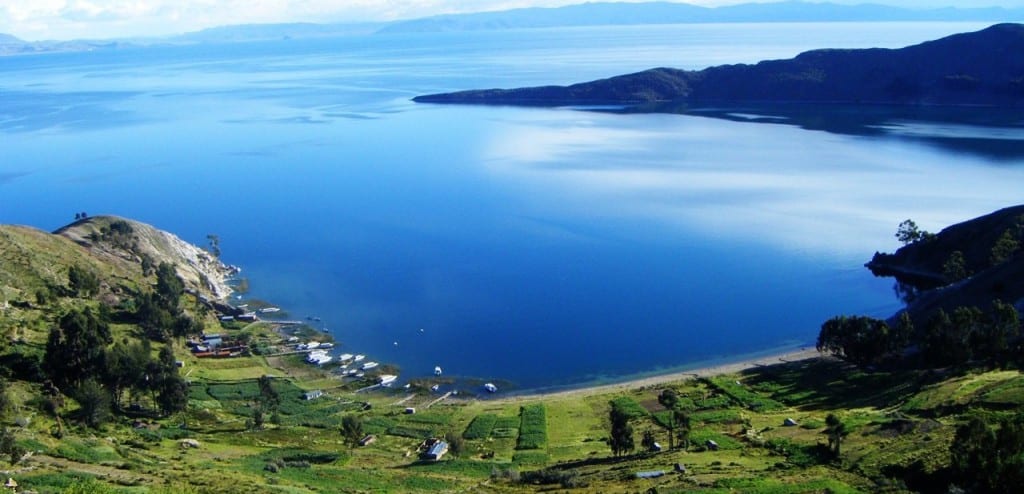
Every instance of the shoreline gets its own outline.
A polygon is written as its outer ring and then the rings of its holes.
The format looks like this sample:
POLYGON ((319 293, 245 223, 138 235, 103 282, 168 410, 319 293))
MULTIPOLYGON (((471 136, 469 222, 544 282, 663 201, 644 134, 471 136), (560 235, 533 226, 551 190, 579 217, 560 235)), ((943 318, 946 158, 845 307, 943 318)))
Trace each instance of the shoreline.
POLYGON ((734 373, 750 369, 779 364, 820 358, 824 356, 813 346, 805 347, 785 350, 754 357, 742 358, 736 361, 724 361, 720 363, 662 374, 637 378, 618 382, 565 389, 527 391, 522 394, 483 400, 491 402, 513 402, 546 399, 578 398, 620 391, 627 391, 657 385, 704 377, 734 373))

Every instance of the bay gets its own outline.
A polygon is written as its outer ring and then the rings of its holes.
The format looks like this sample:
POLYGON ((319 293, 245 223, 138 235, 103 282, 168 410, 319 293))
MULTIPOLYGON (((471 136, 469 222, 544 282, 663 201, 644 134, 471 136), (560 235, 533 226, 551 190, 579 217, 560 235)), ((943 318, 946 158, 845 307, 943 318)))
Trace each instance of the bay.
POLYGON ((256 296, 282 306, 294 317, 317 316, 348 350, 401 366, 403 379, 431 374, 437 364, 449 374, 503 382, 502 390, 571 386, 662 372, 776 348, 812 345, 821 321, 840 313, 886 317, 900 307, 889 280, 873 278, 862 266, 875 250, 895 250, 895 226, 907 217, 932 230, 1021 201, 1021 119, 1011 111, 968 109, 916 112, 861 108, 778 109, 758 108, 683 113, 633 114, 569 109, 416 105, 408 100, 418 94, 474 88, 571 83, 660 66, 696 69, 715 64, 790 57, 812 48, 897 47, 985 26, 965 23, 847 23, 641 26, 347 37, 240 44, 178 46, 0 58, 0 221, 56 229, 81 211, 134 217, 202 245, 208 233, 218 234, 226 261, 242 266, 256 296))

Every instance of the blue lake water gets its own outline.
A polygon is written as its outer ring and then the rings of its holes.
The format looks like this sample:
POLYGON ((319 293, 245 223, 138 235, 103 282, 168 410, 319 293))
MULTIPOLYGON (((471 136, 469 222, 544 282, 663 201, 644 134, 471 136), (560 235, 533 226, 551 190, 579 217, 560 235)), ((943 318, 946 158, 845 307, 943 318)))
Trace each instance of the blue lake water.
POLYGON ((1011 111, 841 108, 750 108, 670 114, 637 114, 559 109, 417 105, 408 101, 413 95, 458 89, 570 83, 659 66, 695 69, 715 64, 789 57, 819 47, 897 47, 985 26, 978 24, 899 24, 697 25, 401 35, 137 49, 0 58, 0 221, 56 230, 80 212, 131 216, 202 245, 208 233, 220 235, 225 261, 243 266, 254 296, 282 306, 293 316, 317 315, 347 350, 401 366, 403 378, 427 375, 439 364, 448 374, 492 380, 520 389, 573 385, 660 372, 782 347, 812 344, 822 321, 841 312, 887 316, 900 307, 889 280, 875 279, 861 266, 877 250, 895 250, 895 225, 909 217, 931 230, 1022 201, 1024 120, 1011 111))

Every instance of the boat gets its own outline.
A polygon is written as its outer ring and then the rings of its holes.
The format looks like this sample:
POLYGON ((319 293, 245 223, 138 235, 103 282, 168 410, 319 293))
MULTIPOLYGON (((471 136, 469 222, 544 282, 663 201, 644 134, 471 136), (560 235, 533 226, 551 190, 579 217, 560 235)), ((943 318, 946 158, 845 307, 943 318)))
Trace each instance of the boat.
POLYGON ((436 392, 439 390, 439 385, 437 384, 433 385, 430 388, 431 391, 436 392))
POLYGON ((261 313, 271 313, 278 312, 282 309, 275 307, 268 307, 259 309, 260 314, 261 313))
POLYGON ((327 342, 323 343, 322 343, 318 346, 321 348, 331 348, 334 346, 333 343, 327 342))
POLYGON ((361 370, 369 370, 374 368, 380 365, 376 362, 369 361, 362 365, 361 370))
POLYGON ((389 374, 385 374, 380 376, 379 375, 380 385, 385 387, 389 386, 397 380, 399 376, 389 374))
POLYGON ((365 355, 357 354, 353 359, 354 362, 359 362, 365 359, 365 355))
POLYGON ((485 383, 484 385, 484 389, 491 393, 495 393, 497 391, 497 387, 492 383, 485 383))
POLYGON ((365 377, 365 373, 363 372, 357 372, 355 375, 355 377, 360 378, 365 377))
POLYGON ((441 376, 442 374, 442 368, 439 366, 435 366, 434 372, 435 376, 441 376))
POLYGON ((339 356, 339 360, 345 362, 349 361, 353 359, 353 355, 349 353, 346 353, 339 356))
POLYGON ((313 349, 317 348, 321 346, 321 343, 317 341, 312 341, 308 343, 305 346, 306 349, 313 349))
POLYGON ((324 350, 317 350, 310 352, 307 356, 306 361, 318 365, 322 365, 330 362, 334 359, 324 350))

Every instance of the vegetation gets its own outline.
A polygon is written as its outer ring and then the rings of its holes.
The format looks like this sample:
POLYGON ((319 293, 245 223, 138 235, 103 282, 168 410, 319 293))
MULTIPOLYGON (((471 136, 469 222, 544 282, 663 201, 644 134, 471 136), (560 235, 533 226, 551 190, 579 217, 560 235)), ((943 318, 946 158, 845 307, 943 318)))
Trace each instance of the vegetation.
MULTIPOLYGON (((92 259, 73 243, 69 246, 36 233, 0 228, 0 288, 12 303, 0 312, 0 326, 9 336, 0 347, 0 454, 23 489, 44 493, 73 492, 165 493, 187 492, 525 492, 566 488, 574 492, 967 492, 999 492, 1000 486, 1019 485, 1024 432, 1024 376, 1020 371, 1020 318, 1013 305, 997 301, 979 307, 936 311, 934 326, 903 314, 891 323, 852 315, 832 321, 821 347, 842 359, 827 358, 761 367, 737 374, 686 380, 638 389, 493 400, 450 399, 428 406, 437 396, 385 389, 355 393, 360 383, 347 384, 282 356, 244 355, 229 359, 201 359, 188 352, 174 326, 184 316, 229 338, 243 337, 272 350, 285 339, 269 324, 220 326, 214 314, 201 314, 190 283, 173 272, 169 259, 153 256, 151 273, 145 274, 141 255, 130 264, 92 259), (44 261, 47 266, 78 266, 98 275, 97 292, 86 297, 71 289, 67 271, 37 269, 44 261), (427 438, 445 438, 450 453, 437 462, 420 461, 420 447, 427 438), (147 319, 138 310, 147 302, 172 316, 147 319), (321 399, 305 401, 302 393, 313 388, 328 391, 321 399), (39 254, 25 254, 20 245, 47 245, 39 254), (659 478, 638 478, 638 472, 664 472, 659 478), (667 437, 669 448, 657 452, 653 444, 667 437), (369 433, 376 437, 373 443, 359 445, 369 433)), ((125 235, 117 241, 129 246, 145 244, 125 235)), ((928 244, 942 245, 942 234, 928 244)))

